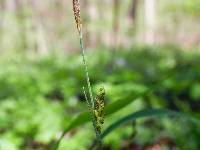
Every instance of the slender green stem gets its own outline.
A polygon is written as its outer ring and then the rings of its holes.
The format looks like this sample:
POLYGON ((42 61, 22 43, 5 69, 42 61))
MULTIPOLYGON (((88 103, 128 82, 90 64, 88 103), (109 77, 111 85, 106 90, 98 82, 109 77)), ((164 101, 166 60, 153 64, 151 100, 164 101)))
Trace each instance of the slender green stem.
POLYGON ((91 105, 88 99, 85 89, 84 85, 83 87, 83 91, 85 98, 86 101, 89 109, 91 109, 91 105))
POLYGON ((83 44, 82 31, 81 31, 79 35, 80 39, 80 46, 82 54, 82 58, 84 67, 85 73, 87 84, 88 89, 90 97, 90 103, 93 109, 94 107, 94 100, 91 87, 89 75, 88 70, 87 62, 85 56, 85 52, 83 44))
POLYGON ((95 119, 93 109, 92 109, 89 101, 86 94, 85 88, 83 86, 83 90, 85 97, 86 101, 88 105, 89 110, 91 115, 93 126, 94 127, 97 139, 97 141, 99 144, 100 149, 102 150, 103 149, 102 144, 101 136, 97 130, 96 124, 95 123, 95 119))
MULTIPOLYGON (((82 31, 79 33, 80 41, 80 47, 82 52, 82 56, 83 62, 85 73, 87 84, 88 91, 89 93, 90 99, 88 99, 84 88, 83 86, 84 93, 89 109, 89 110, 91 113, 93 126, 95 131, 96 137, 99 147, 100 150, 103 150, 101 135, 100 134, 97 130, 95 118, 94 111, 95 102, 93 97, 92 90, 91 86, 90 81, 88 70, 87 62, 85 56, 85 52, 83 44, 82 31)), ((53 147, 52 150, 57 150, 61 141, 65 135, 66 132, 64 130, 62 134, 60 137, 53 147)))
MULTIPOLYGON (((96 136, 99 146, 100 150, 103 150, 102 142, 100 134, 97 130, 97 129, 94 116, 94 111, 93 113, 94 107, 94 102, 95 104, 94 100, 91 87, 89 75, 88 71, 88 67, 87 62, 85 56, 85 50, 83 44, 83 43, 82 30, 79 34, 80 40, 80 46, 82 54, 82 58, 84 67, 85 73, 87 84, 88 89, 90 98, 90 101, 88 101, 88 99, 85 100, 90 104, 89 108, 92 114, 92 119, 93 125, 95 132, 96 136)), ((86 97, 87 99, 87 97, 85 93, 85 90, 84 93, 86 97)))

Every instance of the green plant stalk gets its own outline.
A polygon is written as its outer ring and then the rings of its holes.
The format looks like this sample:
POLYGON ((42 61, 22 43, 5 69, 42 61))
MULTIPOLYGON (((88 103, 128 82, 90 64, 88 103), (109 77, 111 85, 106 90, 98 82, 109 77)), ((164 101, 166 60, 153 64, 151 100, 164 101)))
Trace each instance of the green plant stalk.
MULTIPOLYGON (((108 115, 110 115, 121 109, 125 107, 133 101, 134 99, 142 97, 146 94, 150 93, 154 91, 160 87, 160 83, 164 81, 173 76, 175 72, 173 72, 173 75, 170 71, 168 74, 161 78, 159 80, 155 85, 154 87, 144 91, 134 96, 134 98, 131 98, 129 94, 127 97, 120 99, 117 101, 106 106, 105 110, 105 114, 108 115)), ((66 133, 70 130, 74 128, 72 126, 77 123, 78 125, 74 126, 77 127, 89 121, 89 114, 86 112, 85 112, 81 114, 73 121, 72 120, 72 124, 67 127, 63 132, 61 137, 58 140, 55 146, 57 148, 60 142, 63 138, 66 133)), ((57 150, 58 149, 54 148, 53 150, 57 150)), ((101 138, 102 140, 102 137, 101 138)))
POLYGON ((90 102, 90 108, 91 106, 93 110, 94 106, 94 100, 91 87, 89 75, 88 71, 88 67, 87 62, 85 56, 85 52, 84 48, 83 43, 82 31, 81 30, 79 34, 80 42, 80 46, 82 54, 82 59, 84 67, 86 80, 87 81, 87 85, 89 93, 90 99, 89 104, 90 102))
POLYGON ((87 86, 90 98, 90 101, 88 101, 88 99, 86 95, 86 93, 84 90, 85 97, 89 107, 89 109, 92 115, 91 114, 92 118, 92 121, 96 136, 100 150, 103 150, 101 135, 100 134, 97 130, 96 124, 94 116, 94 106, 95 104, 93 96, 92 91, 89 75, 87 62, 85 56, 85 50, 83 44, 83 40, 82 31, 81 29, 79 33, 80 45, 82 55, 82 59, 85 72, 86 82, 87 80, 87 86))
MULTIPOLYGON (((101 135, 100 134, 97 130, 97 129, 94 116, 94 104, 95 102, 93 97, 92 90, 91 86, 90 81, 88 70, 87 62, 85 56, 85 50, 83 44, 82 29, 79 33, 80 42, 80 46, 82 54, 82 59, 85 72, 85 75, 87 83, 87 87, 89 92, 90 99, 90 101, 87 97, 84 86, 83 89, 83 90, 85 97, 86 101, 88 105, 89 110, 91 114, 93 126, 95 131, 96 137, 99 147, 100 150, 103 150, 101 135)), ((53 147, 52 150, 57 150, 61 141, 65 135, 66 132, 64 131, 58 140, 53 147)))

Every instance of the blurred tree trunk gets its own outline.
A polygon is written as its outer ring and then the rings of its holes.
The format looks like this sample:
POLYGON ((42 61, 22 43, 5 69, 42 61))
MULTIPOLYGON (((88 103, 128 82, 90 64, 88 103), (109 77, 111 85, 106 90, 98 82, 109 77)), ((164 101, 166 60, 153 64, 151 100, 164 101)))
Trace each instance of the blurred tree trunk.
POLYGON ((115 52, 116 48, 117 50, 118 40, 119 26, 120 18, 119 14, 120 10, 120 1, 118 0, 114 0, 113 9, 113 35, 111 41, 112 39, 112 46, 115 52))
POLYGON ((145 29, 146 27, 145 34, 145 40, 147 44, 153 44, 155 40, 154 37, 155 39, 154 35, 155 25, 156 18, 155 13, 155 4, 156 6, 155 0, 145 0, 144 3, 145 19, 145 29))
MULTIPOLYGON (((30 6, 30 9, 32 9, 32 20, 33 26, 35 30, 36 34, 35 35, 35 39, 36 51, 40 56, 44 56, 48 54, 48 49, 46 37, 44 27, 42 23, 41 12, 42 14, 42 9, 40 10, 39 6, 42 6, 41 2, 43 1, 37 0, 32 0, 32 6, 30 6)), ((55 7, 56 3, 54 3, 54 5, 55 7)), ((52 3, 53 5, 53 2, 51 2, 52 3)))
POLYGON ((89 10, 88 12, 89 8, 88 6, 89 6, 88 0, 83 0, 83 4, 82 7, 83 5, 83 10, 86 10, 84 11, 83 11, 83 15, 84 13, 83 18, 84 32, 84 42, 86 47, 88 47, 90 44, 90 38, 89 25, 90 21, 88 15, 89 17, 89 10))
POLYGON ((131 7, 129 13, 129 19, 130 17, 131 25, 132 23, 134 27, 136 23, 137 14, 138 0, 132 0, 131 5, 131 7))
POLYGON ((2 0, 0 2, 0 6, 1 12, 3 9, 4 4, 2 0))
POLYGON ((29 54, 34 52, 35 50, 35 44, 34 42, 35 32, 32 31, 32 18, 30 10, 31 10, 30 6, 28 2, 29 1, 21 1, 21 6, 20 21, 21 23, 20 28, 21 32, 20 32, 21 34, 21 38, 23 42, 22 44, 23 44, 25 51, 26 49, 26 54, 29 55, 29 54))
POLYGON ((17 5, 19 1, 15 0, 8 0, 4 1, 1 1, 1 6, 2 8, 0 13, 1 19, 0 23, 1 29, 0 28, 1 35, 0 35, 1 40, 1 44, 3 48, 4 50, 5 48, 5 52, 14 51, 19 50, 21 42, 20 39, 21 41, 19 34, 19 27, 17 15, 17 5), (9 43, 12 41, 12 44, 9 43))
POLYGON ((6 7, 8 12, 10 12, 14 13, 16 9, 16 0, 7 0, 6 3, 6 7))
MULTIPOLYGON (((86 5, 87 9, 86 7, 87 13, 87 17, 89 18, 89 22, 92 24, 87 23, 87 27, 88 25, 92 25, 93 27, 93 22, 96 22, 98 20, 99 16, 99 14, 96 1, 88 0, 88 3, 86 0, 87 7, 86 5)), ((88 42, 91 47, 96 47, 96 46, 99 41, 99 37, 98 30, 91 30, 91 28, 88 28, 88 32, 92 32, 88 38, 89 42, 88 42)))
POLYGON ((120 15, 120 0, 114 0, 113 3, 113 24, 112 22, 113 29, 111 37, 112 49, 112 54, 110 70, 112 72, 115 67, 116 57, 116 52, 118 48, 118 43, 119 45, 118 41, 119 35, 119 31, 120 15))
POLYGON ((129 35, 128 39, 125 40, 129 42, 125 44, 128 44, 130 46, 132 46, 133 45, 135 40, 134 39, 135 36, 134 36, 137 30, 136 26, 137 22, 137 17, 138 5, 139 1, 137 0, 132 0, 130 4, 129 12, 127 13, 129 13, 128 16, 128 21, 127 26, 129 35))

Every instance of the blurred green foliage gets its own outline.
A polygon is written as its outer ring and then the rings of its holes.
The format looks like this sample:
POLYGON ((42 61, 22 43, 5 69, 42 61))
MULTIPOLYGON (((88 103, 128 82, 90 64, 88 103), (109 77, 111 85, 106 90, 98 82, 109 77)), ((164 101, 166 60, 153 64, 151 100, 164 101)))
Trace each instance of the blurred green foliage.
POLYGON ((200 14, 200 1, 198 0, 178 0, 173 2, 172 1, 171 5, 170 5, 167 7, 169 11, 170 9, 173 13, 176 12, 182 12, 184 15, 189 16, 198 17, 200 14))
MULTIPOLYGON (((5 150, 36 150, 50 149, 55 138, 59 136, 61 131, 68 125, 72 118, 81 112, 87 110, 87 106, 85 102, 82 87, 85 83, 81 58, 79 55, 70 55, 69 57, 57 56, 51 56, 47 58, 31 60, 26 58, 14 59, 8 61, 4 60, 0 60, 0 149, 5 150)), ((199 96, 200 90, 200 54, 196 52, 185 52, 173 47, 152 48, 150 47, 137 47, 133 49, 119 51, 115 54, 104 48, 88 55, 89 70, 94 91, 98 89, 99 86, 104 85, 106 92, 106 103, 110 103, 115 101, 128 95, 135 100, 135 95, 149 89, 154 89, 153 91, 139 97, 126 107, 105 119, 105 129, 114 121, 128 114, 143 108, 166 108, 186 113, 200 120, 200 115, 199 111, 200 105, 199 96), (109 59, 114 56, 114 59, 109 59)), ((198 124, 194 124, 186 119, 175 117, 157 117, 159 118, 141 119, 131 124, 127 124, 123 129, 118 129, 105 138, 105 146, 111 149, 118 149, 124 147, 123 142, 128 143, 132 146, 146 146, 157 143, 162 143, 162 139, 166 139, 170 142, 161 145, 168 148, 171 146, 186 150, 190 149, 195 150, 199 149, 200 129, 198 124)), ((71 149, 69 150, 83 149, 87 149, 94 138, 92 127, 91 123, 74 130, 67 134, 65 138, 61 143, 60 150, 71 149)))
POLYGON ((200 15, 200 1, 198 0, 187 0, 185 3, 184 8, 186 11, 187 12, 192 15, 195 16, 196 16, 200 15))

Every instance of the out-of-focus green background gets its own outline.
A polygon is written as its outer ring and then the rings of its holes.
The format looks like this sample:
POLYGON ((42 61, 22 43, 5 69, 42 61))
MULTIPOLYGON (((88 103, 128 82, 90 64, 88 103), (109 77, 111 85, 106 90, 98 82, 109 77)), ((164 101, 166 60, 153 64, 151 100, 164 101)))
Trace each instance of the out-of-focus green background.
MULTIPOLYGON (((118 119, 128 114, 144 108, 166 108, 187 114, 190 118, 200 119, 200 0, 178 0, 174 1, 158 0, 81 0, 81 14, 83 26, 85 46, 92 86, 94 94, 102 84, 106 90, 106 103, 111 103, 122 97, 129 95, 132 99, 139 93, 148 89, 154 89, 153 91, 137 98, 129 105, 105 119, 104 129, 118 119)), ((78 113, 88 110, 84 98, 82 87, 86 85, 79 47, 79 40, 74 19, 71 0, 0 0, 0 7, 0 135, 0 150, 51 150, 53 141, 57 140, 63 130, 78 113)), ((105 150, 129 149, 134 150, 161 149, 200 150, 200 125, 185 117, 163 116, 137 120, 116 130, 104 139, 105 150)), ((59 150, 87 150, 95 137, 91 122, 67 133, 61 142, 59 150)))

